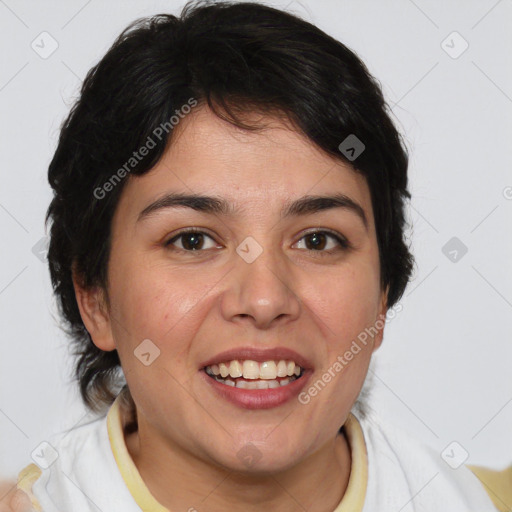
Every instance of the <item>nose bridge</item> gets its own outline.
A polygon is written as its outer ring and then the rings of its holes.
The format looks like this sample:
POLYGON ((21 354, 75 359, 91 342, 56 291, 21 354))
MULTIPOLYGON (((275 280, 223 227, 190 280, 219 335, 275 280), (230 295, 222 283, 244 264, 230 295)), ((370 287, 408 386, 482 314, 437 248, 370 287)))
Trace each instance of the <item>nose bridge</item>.
POLYGON ((296 318, 299 313, 300 307, 299 300, 292 286, 290 269, 285 256, 280 249, 272 245, 272 236, 267 236, 261 244, 254 238, 248 237, 236 248, 235 266, 231 282, 224 305, 224 313, 231 321, 236 317, 252 317, 252 321, 261 328, 269 325, 277 318, 286 317, 290 319, 296 318))

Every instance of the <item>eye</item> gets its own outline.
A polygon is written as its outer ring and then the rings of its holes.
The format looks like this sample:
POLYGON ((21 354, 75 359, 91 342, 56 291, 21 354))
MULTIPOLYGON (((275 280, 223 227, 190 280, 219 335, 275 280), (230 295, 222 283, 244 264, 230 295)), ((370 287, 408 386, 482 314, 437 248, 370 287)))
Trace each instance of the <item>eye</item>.
POLYGON ((350 247, 349 242, 342 236, 329 231, 325 231, 315 230, 317 231, 312 231, 304 235, 299 241, 305 240, 305 248, 310 251, 331 253, 340 250, 346 249, 350 247), (334 240, 329 247, 328 239, 334 240))
POLYGON ((204 249, 215 248, 216 244, 212 237, 205 233, 194 228, 190 228, 180 232, 165 243, 165 248, 175 244, 175 242, 181 239, 180 243, 181 247, 177 247, 178 250, 189 252, 200 251, 204 249), (204 247, 206 238, 210 240, 214 243, 209 247, 204 247))
MULTIPOLYGON (((350 248, 350 243, 342 236, 333 232, 322 230, 316 230, 305 234, 297 243, 298 244, 305 240, 305 249, 314 252, 330 254, 337 251, 350 248)), ((196 252, 217 247, 214 239, 206 233, 195 228, 189 228, 180 232, 164 243, 165 247, 175 246, 175 250, 186 252, 196 252), (210 240, 210 247, 205 245, 207 239, 210 240), (179 240, 179 245, 176 244, 179 240)))

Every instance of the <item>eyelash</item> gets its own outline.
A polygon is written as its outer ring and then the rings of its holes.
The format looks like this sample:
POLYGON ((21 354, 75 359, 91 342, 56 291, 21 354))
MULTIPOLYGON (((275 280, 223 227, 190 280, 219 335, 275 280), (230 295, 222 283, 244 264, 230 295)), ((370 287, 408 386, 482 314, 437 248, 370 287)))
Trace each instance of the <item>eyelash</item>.
MULTIPOLYGON (((338 242, 339 246, 337 249, 323 250, 305 249, 308 251, 317 253, 321 256, 332 254, 341 250, 347 250, 352 247, 348 240, 335 232, 323 229, 323 230, 318 229, 316 230, 310 231, 304 234, 299 240, 301 240, 306 237, 315 234, 325 234, 334 239, 338 242)), ((202 234, 213 240, 213 237, 207 233, 196 228, 188 228, 181 231, 163 244, 167 249, 177 240, 187 234, 202 234)), ((199 254, 205 251, 205 249, 193 250, 189 250, 177 248, 173 248, 173 250, 178 252, 192 254, 196 253, 199 254)))

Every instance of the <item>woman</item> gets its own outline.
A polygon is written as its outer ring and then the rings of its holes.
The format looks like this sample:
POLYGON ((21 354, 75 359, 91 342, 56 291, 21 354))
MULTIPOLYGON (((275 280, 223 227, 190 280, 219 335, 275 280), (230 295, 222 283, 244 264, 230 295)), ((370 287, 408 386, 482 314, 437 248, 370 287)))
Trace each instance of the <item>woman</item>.
POLYGON ((496 510, 482 485, 468 468, 450 469, 436 454, 385 423, 358 401, 373 353, 382 343, 386 314, 397 305, 410 277, 413 259, 404 241, 404 209, 407 198, 407 153, 391 120, 379 86, 356 55, 312 25, 284 12, 257 4, 189 3, 179 18, 164 14, 129 26, 85 80, 80 97, 63 126, 48 178, 55 194, 48 212, 52 237, 48 254, 52 282, 77 353, 76 371, 84 401, 90 408, 109 414, 60 436, 40 450, 38 464, 24 468, 18 482, 36 510, 134 510, 271 510, 296 511, 496 510))

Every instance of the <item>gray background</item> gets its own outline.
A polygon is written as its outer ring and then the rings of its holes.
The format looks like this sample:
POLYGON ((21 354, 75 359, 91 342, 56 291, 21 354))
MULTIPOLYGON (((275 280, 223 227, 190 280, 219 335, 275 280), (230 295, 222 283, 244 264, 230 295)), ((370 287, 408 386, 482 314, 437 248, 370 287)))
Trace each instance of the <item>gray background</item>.
MULTIPOLYGON (((410 180, 413 198, 409 213, 412 228, 409 233, 418 266, 401 302, 403 310, 386 326, 384 342, 375 357, 372 405, 378 412, 442 453, 454 441, 448 451, 461 461, 468 451, 467 461, 501 468, 512 462, 512 235, 512 179, 510 142, 512 138, 512 59, 510 31, 512 15, 511 0, 449 1, 404 0, 368 1, 272 1, 303 16, 356 51, 381 83, 411 152, 410 180)), ((2 354, 0 360, 0 476, 12 475, 30 461, 30 452, 50 435, 87 418, 71 379, 71 365, 66 338, 57 326, 57 315, 46 266, 37 245, 45 235, 43 221, 51 193, 45 176, 62 122, 88 69, 99 60, 122 29, 137 17, 164 12, 177 13, 184 1, 44 1, 0 0, 0 43, 2 50, 0 73, 0 228, 2 241, 0 272, 0 315, 2 354), (59 47, 48 56, 53 44, 59 47)))

